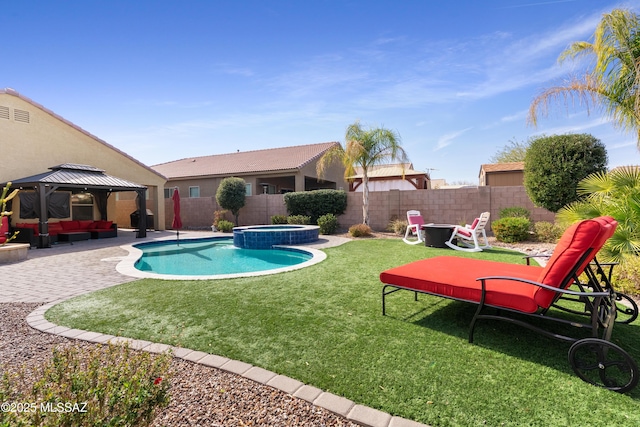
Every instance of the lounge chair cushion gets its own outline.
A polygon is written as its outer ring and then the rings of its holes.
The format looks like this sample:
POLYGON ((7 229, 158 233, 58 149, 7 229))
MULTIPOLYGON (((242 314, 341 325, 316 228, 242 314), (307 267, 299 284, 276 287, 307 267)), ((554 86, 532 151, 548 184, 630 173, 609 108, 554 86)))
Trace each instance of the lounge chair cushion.
MULTIPOLYGON (((566 230, 554 250, 553 254, 540 274, 536 281, 553 287, 566 286, 568 282, 564 283, 574 267, 579 263, 580 259, 588 249, 595 248, 603 231, 603 226, 599 221, 593 220, 585 220, 574 224, 566 230)), ((548 307, 557 296, 555 292, 540 288, 536 293, 535 299, 538 305, 542 307, 548 307)), ((596 251, 592 251, 587 259, 592 260, 595 255, 596 251)), ((583 270, 586 263, 582 261, 581 267, 583 270)), ((582 272, 579 268, 578 274, 582 272)))
MULTIPOLYGON (((477 303, 481 300, 481 282, 475 279, 480 277, 497 275, 524 278, 535 281, 540 274, 540 267, 531 266, 449 256, 441 256, 418 261, 384 271, 380 275, 380 280, 384 283, 457 299, 471 301, 477 303)), ((513 281, 499 280, 487 281, 487 289, 486 304, 508 308, 532 314, 538 310, 538 305, 534 298, 537 287, 513 281)))

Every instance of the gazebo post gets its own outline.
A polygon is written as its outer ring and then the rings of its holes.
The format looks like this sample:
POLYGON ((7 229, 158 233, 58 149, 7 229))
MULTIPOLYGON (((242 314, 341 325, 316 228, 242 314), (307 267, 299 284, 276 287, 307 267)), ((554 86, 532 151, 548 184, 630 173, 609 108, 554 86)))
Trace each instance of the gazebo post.
POLYGON ((146 187, 145 189, 137 190, 139 202, 139 216, 137 238, 145 238, 146 236, 147 223, 146 200, 146 187))
POLYGON ((48 226, 48 210, 46 189, 46 185, 43 183, 38 183, 38 189, 40 206, 39 221, 39 225, 38 248, 51 248, 48 226))

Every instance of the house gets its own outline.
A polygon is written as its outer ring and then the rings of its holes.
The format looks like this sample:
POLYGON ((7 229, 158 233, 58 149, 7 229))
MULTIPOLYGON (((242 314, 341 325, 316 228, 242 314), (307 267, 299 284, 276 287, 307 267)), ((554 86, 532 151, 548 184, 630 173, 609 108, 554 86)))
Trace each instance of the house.
MULTIPOLYGON (((369 181, 368 187, 370 191, 407 190, 411 190, 426 189, 430 188, 430 180, 429 175, 425 172, 417 171, 413 169, 413 164, 408 163, 404 164, 391 164, 375 165, 369 168, 367 173, 369 181)), ((363 188, 362 184, 363 180, 363 175, 362 168, 358 167, 354 176, 350 177, 349 191, 362 192, 363 188)))
POLYGON ((225 154, 186 158, 152 166, 157 173, 167 177, 165 197, 170 198, 172 189, 177 187, 182 198, 214 198, 220 182, 226 177, 240 177, 246 182, 246 196, 263 194, 280 194, 296 191, 307 191, 319 189, 343 189, 346 185, 343 166, 337 164, 330 167, 322 180, 318 177, 316 171, 317 160, 329 149, 340 144, 336 142, 323 143, 230 153, 225 154))
POLYGON ((485 164, 481 165, 479 175, 479 186, 520 186, 524 185, 524 162, 507 162, 505 163, 485 164))
MULTIPOLYGON (((0 183, 30 178, 24 182, 40 182, 48 198, 57 194, 70 201, 69 217, 65 218, 71 220, 80 215, 93 219, 107 219, 126 227, 130 225, 130 214, 136 210, 136 195, 145 195, 145 204, 156 219, 156 228, 164 229, 164 201, 162 197, 166 179, 159 173, 111 145, 14 90, 0 88, 0 147, 3 161, 0 170, 0 183), (104 192, 105 197, 96 197, 87 183, 83 181, 52 184, 42 177, 62 169, 73 169, 72 175, 77 178, 86 173, 101 174, 110 180, 94 185, 94 190, 104 192)), ((11 223, 39 221, 46 225, 47 219, 29 219, 23 222, 20 218, 20 201, 17 197, 13 202, 11 223)), ((23 186, 21 194, 38 193, 38 186, 23 186)))

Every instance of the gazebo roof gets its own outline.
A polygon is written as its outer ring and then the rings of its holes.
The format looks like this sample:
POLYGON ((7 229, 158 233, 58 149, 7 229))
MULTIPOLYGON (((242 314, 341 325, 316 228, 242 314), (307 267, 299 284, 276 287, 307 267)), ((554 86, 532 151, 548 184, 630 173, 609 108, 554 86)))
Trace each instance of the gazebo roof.
POLYGON ((146 186, 106 174, 104 170, 89 165, 85 165, 70 163, 66 163, 57 166, 51 167, 49 172, 45 172, 40 174, 18 179, 12 181, 12 187, 21 187, 36 186, 40 184, 46 184, 59 187, 72 188, 85 188, 106 190, 113 191, 133 191, 145 189, 146 186))

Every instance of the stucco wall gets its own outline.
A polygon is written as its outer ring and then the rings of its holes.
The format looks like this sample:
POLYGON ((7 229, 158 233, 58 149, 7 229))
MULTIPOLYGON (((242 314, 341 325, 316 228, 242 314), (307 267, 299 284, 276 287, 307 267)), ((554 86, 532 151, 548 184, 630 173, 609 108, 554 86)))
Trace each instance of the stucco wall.
MULTIPOLYGON (((532 221, 554 221, 554 214, 542 208, 536 208, 528 197, 523 186, 510 187, 479 187, 438 190, 426 190, 370 192, 370 204, 369 211, 371 227, 375 230, 384 230, 393 218, 405 219, 407 210, 417 209, 421 211, 426 222, 453 224, 469 223, 482 212, 487 211, 491 212, 491 220, 498 219, 500 210, 509 207, 523 207, 531 211, 532 221)), ((240 225, 268 224, 272 215, 287 215, 282 195, 258 195, 247 197, 245 206, 241 209, 239 217, 240 225)), ((213 210, 220 209, 212 198, 181 200, 181 216, 185 228, 209 228, 213 220, 213 210)), ((348 204, 346 213, 338 218, 341 226, 346 228, 354 224, 362 223, 362 193, 349 192, 348 197, 348 204)), ((164 201, 167 213, 167 228, 169 228, 173 217, 171 199, 164 201)), ((227 214, 227 219, 232 220, 231 214, 227 214)))
MULTIPOLYGON (((0 174, 0 182, 4 182, 46 172, 53 166, 65 163, 74 163, 90 165, 103 169, 108 174, 150 187, 147 205, 160 220, 160 224, 164 224, 164 203, 161 202, 165 179, 140 163, 94 136, 89 134, 45 109, 14 94, 0 92, 0 109, 8 108, 9 118, 0 117, 0 147, 4 159, 0 174), (28 112, 28 123, 15 120, 15 110, 28 112)), ((119 216, 118 204, 115 197, 110 197, 108 209, 110 217, 119 216)))

